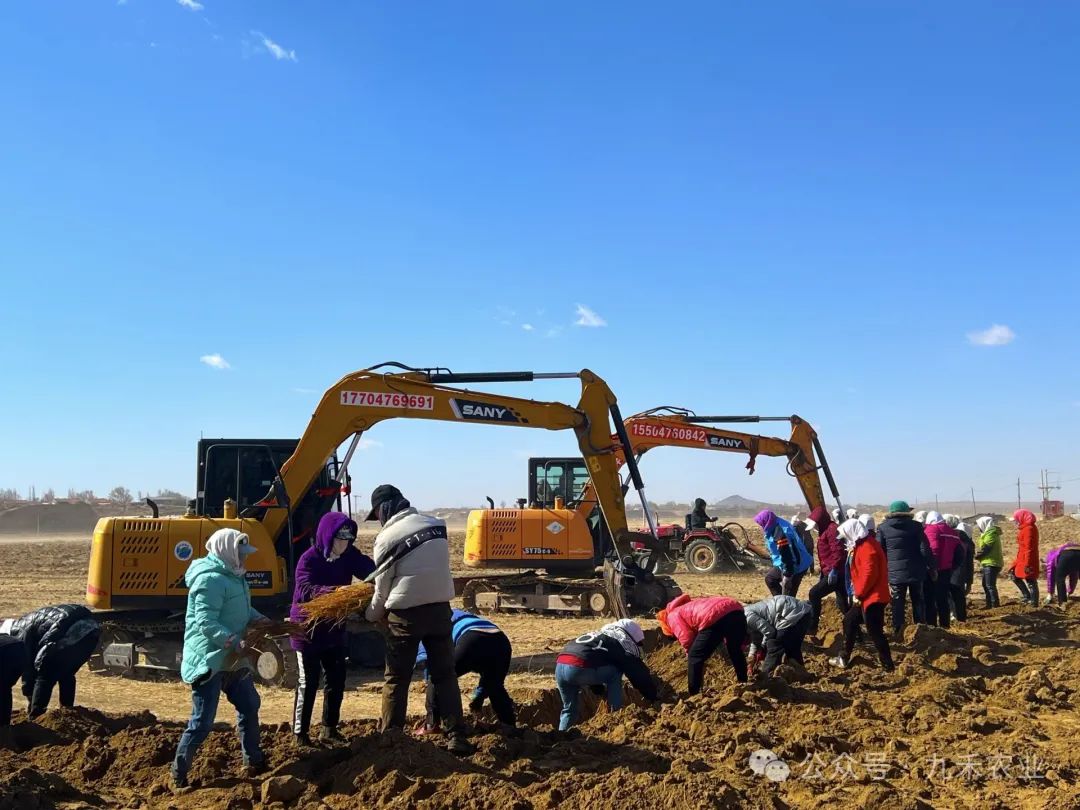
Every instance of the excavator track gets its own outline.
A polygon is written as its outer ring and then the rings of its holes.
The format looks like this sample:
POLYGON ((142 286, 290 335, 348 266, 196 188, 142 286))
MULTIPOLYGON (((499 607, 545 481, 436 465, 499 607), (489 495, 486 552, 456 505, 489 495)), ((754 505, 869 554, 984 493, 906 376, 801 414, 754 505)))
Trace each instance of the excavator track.
MULTIPOLYGON (((584 616, 613 617, 618 615, 602 579, 564 578, 530 572, 523 574, 516 574, 468 579, 461 592, 464 608, 469 611, 490 612, 529 612, 584 616)), ((650 583, 636 582, 630 593, 630 613, 656 612, 682 591, 669 577, 654 577, 650 583)))
MULTIPOLYGON (((89 662, 90 668, 97 672, 140 680, 157 680, 174 677, 180 665, 184 627, 183 616, 158 619, 114 620, 105 619, 101 621, 102 633, 101 642, 89 662)), ((274 648, 268 650, 276 660, 276 665, 271 668, 273 675, 268 678, 256 671, 255 676, 258 683, 290 689, 295 687, 299 676, 299 664, 288 638, 274 638, 274 648)))

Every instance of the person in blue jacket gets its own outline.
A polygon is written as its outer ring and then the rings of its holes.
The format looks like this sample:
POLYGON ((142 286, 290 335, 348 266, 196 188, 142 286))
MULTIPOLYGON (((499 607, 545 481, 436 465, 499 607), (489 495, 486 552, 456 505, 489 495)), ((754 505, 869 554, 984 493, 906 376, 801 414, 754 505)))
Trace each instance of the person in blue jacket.
POLYGON ((765 583, 772 595, 796 596, 803 577, 812 564, 812 559, 803 542, 801 535, 792 525, 769 510, 762 510, 754 519, 763 532, 766 545, 772 559, 773 567, 765 574, 765 583))
POLYGON ((249 587, 245 577, 245 559, 255 551, 245 533, 232 529, 220 529, 212 534, 205 544, 209 555, 193 562, 184 576, 188 591, 181 670, 181 678, 192 688, 192 715, 181 737, 171 769, 173 787, 180 789, 188 786, 188 773, 195 755, 212 728, 222 692, 237 711, 237 722, 246 776, 254 776, 265 771, 265 758, 260 746, 259 708, 260 698, 253 682, 250 659, 246 653, 245 632, 250 624, 266 621, 265 617, 252 607, 249 587))
MULTIPOLYGON (((514 704, 505 687, 505 679, 509 671, 512 655, 511 643, 506 635, 490 620, 459 609, 453 609, 451 618, 454 649, 455 670, 458 678, 467 673, 477 673, 481 677, 468 706, 473 713, 479 713, 486 699, 490 700, 492 708, 500 723, 500 730, 506 733, 516 732, 516 712, 514 704)), ((425 733, 434 733, 440 725, 434 686, 425 670, 427 690, 425 733)), ((417 665, 427 662, 427 652, 421 642, 418 652, 417 665)))

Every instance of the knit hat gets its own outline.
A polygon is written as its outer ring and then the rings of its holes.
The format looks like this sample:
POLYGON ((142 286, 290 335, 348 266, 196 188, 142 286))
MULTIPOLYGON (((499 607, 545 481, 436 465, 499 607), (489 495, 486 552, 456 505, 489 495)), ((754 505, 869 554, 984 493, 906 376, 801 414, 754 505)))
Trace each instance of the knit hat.
POLYGON ((909 504, 903 500, 897 500, 890 503, 889 510, 890 514, 911 514, 912 510, 909 504))

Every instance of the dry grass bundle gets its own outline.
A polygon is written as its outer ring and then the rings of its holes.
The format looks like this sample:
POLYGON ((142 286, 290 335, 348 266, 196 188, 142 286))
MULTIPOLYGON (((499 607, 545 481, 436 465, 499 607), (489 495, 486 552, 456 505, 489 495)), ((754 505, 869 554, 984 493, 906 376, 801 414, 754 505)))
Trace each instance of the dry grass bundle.
POLYGON ((361 582, 341 587, 317 597, 306 603, 303 607, 307 626, 323 621, 333 622, 343 621, 349 614, 363 611, 371 600, 375 590, 373 584, 361 582))

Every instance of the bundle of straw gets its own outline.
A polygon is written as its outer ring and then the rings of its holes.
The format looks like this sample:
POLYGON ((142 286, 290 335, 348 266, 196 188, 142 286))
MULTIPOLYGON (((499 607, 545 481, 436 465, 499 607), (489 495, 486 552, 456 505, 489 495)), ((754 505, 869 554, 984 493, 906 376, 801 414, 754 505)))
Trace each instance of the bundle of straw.
POLYGON ((312 599, 302 607, 306 618, 305 624, 309 626, 319 622, 339 622, 345 620, 349 614, 362 612, 371 601, 375 589, 372 583, 361 582, 341 587, 312 599))

